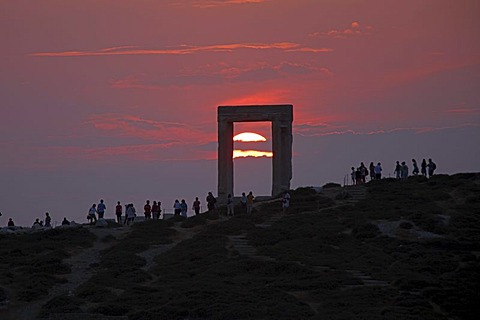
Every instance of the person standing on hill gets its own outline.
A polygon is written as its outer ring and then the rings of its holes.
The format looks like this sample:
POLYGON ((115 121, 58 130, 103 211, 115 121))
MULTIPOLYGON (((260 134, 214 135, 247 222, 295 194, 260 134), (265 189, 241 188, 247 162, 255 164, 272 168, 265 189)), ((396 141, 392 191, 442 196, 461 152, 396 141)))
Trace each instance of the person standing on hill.
POLYGON ((185 200, 183 199, 182 199, 180 204, 181 208, 181 215, 186 218, 189 217, 187 216, 188 208, 188 207, 185 200))
POLYGON ((233 199, 231 194, 228 194, 227 199, 227 216, 234 216, 234 206, 233 199))
POLYGON ((356 183, 356 177, 355 168, 353 167, 351 167, 351 173, 352 185, 355 185, 356 183))
POLYGON ((201 204, 197 196, 195 199, 195 200, 192 205, 192 209, 195 211, 195 215, 199 215, 200 213, 200 206, 201 204))
POLYGON ((375 173, 375 178, 376 180, 380 180, 381 179, 382 171, 381 163, 379 162, 378 162, 374 169, 375 173))
POLYGON ((366 176, 368 175, 368 171, 363 162, 361 162, 360 167, 361 179, 361 183, 365 183, 366 181, 366 176))
POLYGON ((122 224, 122 217, 121 219, 123 207, 122 206, 120 203, 120 201, 118 201, 115 209, 115 213, 117 218, 117 223, 122 224))
POLYGON ((394 173, 396 177, 396 179, 400 179, 401 177, 401 166, 399 162, 400 161, 396 161, 396 164, 395 168, 394 173))
POLYGON ((132 203, 126 205, 125 218, 125 224, 130 225, 134 223, 134 220, 136 215, 136 211, 132 203))
POLYGON ((415 159, 412 159, 413 170, 412 173, 415 177, 416 176, 419 174, 419 169, 417 163, 415 159))
POLYGON ((45 226, 46 228, 50 228, 52 227, 51 224, 51 218, 48 212, 46 212, 45 215, 45 226))
POLYGON ((174 207, 173 205, 174 211, 174 215, 177 216, 181 214, 181 207, 180 203, 178 199, 176 199, 174 203, 174 207))
POLYGON ((246 213, 247 211, 247 198, 245 192, 242 192, 242 196, 240 201, 242 208, 243 213, 246 213))
POLYGON ((361 175, 361 171, 359 166, 355 171, 355 183, 356 185, 360 185, 362 182, 361 175))
POLYGON ((408 178, 408 175, 409 169, 404 160, 401 165, 401 170, 400 168, 401 174, 401 179, 405 179, 404 180, 408 178))
POLYGON ((428 170, 428 174, 429 178, 433 176, 434 174, 435 169, 436 171, 436 164, 431 160, 433 159, 429 159, 428 162, 427 166, 428 170))
POLYGON ((421 165, 421 174, 425 177, 427 177, 427 164, 425 159, 423 159, 421 165))
POLYGON ((208 208, 209 213, 215 212, 216 202, 216 198, 213 196, 212 192, 208 192, 208 194, 206 198, 207 206, 207 210, 208 208))
POLYGON ((369 166, 370 176, 370 181, 375 180, 375 174, 374 170, 375 166, 373 162, 371 162, 369 166))
POLYGON ((93 204, 91 208, 90 208, 87 216, 87 220, 89 220, 89 223, 95 223, 97 222, 96 213, 97 212, 96 208, 96 204, 93 204))
POLYGON ((151 207, 152 215, 152 216, 154 220, 158 220, 160 217, 160 208, 156 201, 153 201, 152 208, 151 207))
POLYGON ((144 206, 144 212, 145 220, 150 220, 152 216, 152 209, 150 203, 150 202, 151 201, 147 200, 145 205, 144 206))
POLYGON ((254 198, 253 194, 251 190, 247 196, 247 214, 251 214, 253 206, 253 204, 255 197, 254 198))
POLYGON ((97 207, 98 218, 101 219, 105 218, 104 217, 104 214, 106 209, 106 205, 104 204, 104 200, 102 199, 101 198, 100 202, 97 207))
POLYGON ((12 219, 13 218, 9 218, 7 225, 9 229, 14 229, 12 228, 16 226, 15 225, 12 219))

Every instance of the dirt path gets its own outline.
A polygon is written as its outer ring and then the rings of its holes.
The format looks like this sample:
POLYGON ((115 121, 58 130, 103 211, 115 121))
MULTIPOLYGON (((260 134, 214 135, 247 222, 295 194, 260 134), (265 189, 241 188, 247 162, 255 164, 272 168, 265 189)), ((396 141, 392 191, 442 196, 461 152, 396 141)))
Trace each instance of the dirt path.
POLYGON ((4 320, 35 319, 41 308, 46 302, 55 297, 60 295, 71 296, 78 287, 87 280, 95 273, 96 269, 95 265, 100 262, 100 252, 116 244, 117 241, 104 241, 106 236, 112 236, 117 239, 121 239, 129 232, 129 228, 99 228, 89 227, 89 231, 97 236, 92 247, 84 249, 71 257, 64 262, 71 266, 71 273, 65 275, 66 283, 56 285, 49 290, 49 294, 42 299, 25 305, 25 306, 14 308, 15 310, 5 317, 4 320))

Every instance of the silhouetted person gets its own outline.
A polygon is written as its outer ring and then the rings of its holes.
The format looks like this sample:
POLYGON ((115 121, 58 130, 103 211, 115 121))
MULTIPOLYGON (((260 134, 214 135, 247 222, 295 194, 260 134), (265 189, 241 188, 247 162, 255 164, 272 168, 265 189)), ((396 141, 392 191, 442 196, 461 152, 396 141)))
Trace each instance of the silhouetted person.
POLYGON ((181 205, 178 199, 176 199, 174 203, 174 207, 173 205, 174 211, 174 215, 176 216, 181 214, 181 205))
POLYGON ((356 185, 360 185, 362 183, 361 172, 360 167, 355 170, 355 183, 356 185))
POLYGON ((134 223, 134 220, 136 215, 136 211, 133 204, 131 203, 126 206, 125 217, 125 224, 130 225, 134 223))
POLYGON ((428 174, 429 178, 433 176, 434 174, 435 169, 436 171, 436 164, 431 160, 433 159, 429 159, 428 162, 427 166, 428 170, 428 174))
POLYGON ((227 215, 229 216, 233 216, 234 214, 234 206, 233 199, 231 194, 228 194, 227 199, 227 215))
POLYGON ((244 213, 248 212, 247 211, 247 198, 245 192, 242 192, 242 196, 240 202, 243 210, 241 211, 244 213))
POLYGON ((122 220, 123 208, 119 200, 115 208, 115 213, 117 218, 117 222, 118 224, 122 224, 122 220))
POLYGON ((400 179, 401 177, 401 166, 399 162, 400 161, 396 161, 396 164, 395 168, 394 173, 396 177, 396 179, 400 179))
POLYGON ((151 207, 152 213, 152 215, 153 219, 158 220, 160 217, 160 207, 155 200, 154 202, 153 200, 152 209, 151 207))
POLYGON ((101 219, 99 218, 104 218, 104 214, 106 209, 106 205, 104 204, 104 200, 102 199, 101 198, 100 202, 97 207, 98 218, 101 219))
POLYGON ((34 223, 33 222, 33 227, 41 227, 42 225, 37 217, 34 223))
POLYGON ((185 200, 183 199, 182 199, 180 204, 181 208, 181 215, 186 218, 188 217, 187 213, 188 209, 188 207, 185 200))
POLYGON ((213 196, 212 192, 208 192, 208 194, 206 198, 207 206, 207 210, 208 208, 209 213, 215 212, 216 202, 216 198, 213 196))
POLYGON ((375 174, 374 170, 375 166, 373 162, 371 162, 369 166, 370 176, 370 181, 375 180, 375 174))
POLYGON ((12 228, 15 227, 14 221, 11 219, 13 218, 9 218, 7 225, 10 229, 14 229, 12 228))
POLYGON ((417 163, 415 159, 412 159, 413 170, 412 173, 415 177, 416 176, 419 174, 419 169, 417 163))
POLYGON ((144 206, 144 212, 145 220, 147 220, 151 219, 152 215, 150 202, 151 201, 147 200, 145 205, 144 206))
POLYGON ((50 228, 51 228, 51 218, 48 212, 46 212, 45 215, 45 227, 50 228))
POLYGON ((401 178, 403 179, 407 179, 408 177, 409 168, 408 167, 404 161, 401 164, 401 170, 400 168, 401 174, 401 178))
POLYGON ((70 225, 70 223, 65 216, 62 221, 61 225, 70 225))
POLYGON ((87 216, 87 220, 89 220, 89 223, 93 223, 97 221, 96 214, 96 204, 93 204, 91 208, 90 208, 87 216))
POLYGON ((382 163, 378 162, 374 169, 375 173, 375 178, 376 180, 380 180, 382 175, 382 169, 381 164, 382 163))
POLYGON ((356 183, 356 171, 354 167, 351 167, 351 174, 352 184, 355 185, 356 183))
POLYGON ((361 182, 364 183, 366 182, 366 177, 368 173, 367 169, 364 164, 365 163, 361 162, 360 167, 361 178, 361 182))
POLYGON ((200 213, 200 206, 201 204, 197 196, 195 199, 195 200, 192 205, 192 209, 195 211, 195 215, 199 215, 200 213))
POLYGON ((247 196, 247 214, 251 214, 253 206, 253 204, 255 197, 254 198, 253 194, 251 190, 247 196))
POLYGON ((426 177, 427 175, 427 164, 425 159, 423 159, 421 165, 421 174, 426 177))

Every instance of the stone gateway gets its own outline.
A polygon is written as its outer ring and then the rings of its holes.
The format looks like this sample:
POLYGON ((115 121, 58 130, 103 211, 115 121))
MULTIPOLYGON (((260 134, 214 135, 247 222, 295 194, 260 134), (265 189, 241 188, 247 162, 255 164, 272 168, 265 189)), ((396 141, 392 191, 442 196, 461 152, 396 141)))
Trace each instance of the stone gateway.
POLYGON ((293 105, 253 105, 249 106, 219 106, 217 115, 218 127, 218 201, 226 204, 227 194, 234 194, 233 190, 234 182, 233 157, 233 126, 234 122, 255 122, 268 121, 272 123, 272 149, 273 154, 272 167, 272 196, 278 195, 285 191, 290 189, 290 183, 292 176, 292 148, 293 138, 292 133, 293 109, 293 105))

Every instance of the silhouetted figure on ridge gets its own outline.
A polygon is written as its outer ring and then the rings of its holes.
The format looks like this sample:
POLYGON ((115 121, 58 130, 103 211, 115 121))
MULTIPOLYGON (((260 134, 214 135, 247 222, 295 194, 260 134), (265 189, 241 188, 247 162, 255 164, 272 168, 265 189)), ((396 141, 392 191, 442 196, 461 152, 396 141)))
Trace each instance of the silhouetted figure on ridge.
POLYGON ((253 194, 251 190, 247 196, 247 214, 251 214, 252 212, 253 204, 255 197, 254 198, 253 194))
POLYGON ((419 169, 417 163, 415 159, 412 159, 413 170, 412 173, 415 177, 416 176, 419 174, 419 169))
POLYGON ((174 210, 174 215, 176 216, 181 214, 181 205, 178 199, 176 199, 173 206, 174 210))
POLYGON ((382 163, 378 162, 374 169, 375 173, 375 179, 377 180, 381 180, 382 173, 382 169, 381 164, 382 163))
POLYGON ((66 217, 64 217, 61 224, 62 226, 66 225, 70 225, 70 222, 68 221, 66 217))
POLYGON ((234 214, 234 206, 233 199, 231 194, 228 194, 227 199, 227 216, 233 216, 234 214))
POLYGON ((123 208, 120 202, 121 201, 117 201, 117 204, 115 208, 115 213, 117 218, 117 222, 118 224, 122 224, 122 220, 123 208))
POLYGON ((242 208, 242 212, 245 213, 247 212, 247 198, 245 192, 242 192, 242 196, 240 201, 242 208))
POLYGON ((97 220, 96 215, 97 210, 96 209, 96 204, 93 204, 92 207, 90 207, 87 217, 87 221, 88 219, 90 224, 95 223, 96 223, 97 220))
POLYGON ((401 174, 401 178, 405 180, 406 178, 407 180, 408 176, 409 169, 404 160, 401 165, 401 170, 400 168, 401 174))
POLYGON ((195 200, 192 205, 192 209, 195 211, 195 215, 199 215, 200 213, 200 205, 201 205, 199 200, 197 196, 195 199, 195 200))
POLYGON ((375 166, 373 162, 371 162, 369 166, 370 174, 370 181, 375 180, 375 171, 374 173, 375 166))
POLYGON ((53 227, 51 225, 51 218, 48 212, 46 212, 45 215, 46 216, 45 219, 45 227, 49 228, 53 227))
POLYGON ((152 208, 151 207, 152 215, 153 219, 158 220, 160 217, 160 207, 157 201, 153 201, 152 208))
POLYGON ((181 210, 181 215, 186 218, 188 217, 187 213, 188 209, 188 207, 185 200, 183 199, 182 199, 180 204, 181 210))
POLYGON ((207 206, 207 210, 208 208, 209 213, 214 213, 216 208, 216 198, 213 196, 212 192, 208 192, 208 194, 206 198, 207 206))
POLYGON ((434 174, 435 169, 436 171, 436 164, 431 160, 433 159, 429 159, 428 162, 427 166, 428 170, 428 174, 429 178, 433 176, 434 174))
POLYGON ((150 220, 152 216, 152 208, 149 200, 147 200, 145 205, 144 206, 144 212, 145 220, 150 220))
POLYGON ((423 159, 421 165, 421 174, 425 177, 427 177, 427 164, 425 159, 423 159))
POLYGON ((401 166, 399 162, 400 161, 396 161, 396 164, 395 168, 394 173, 396 177, 396 179, 400 179, 401 177, 401 166))

